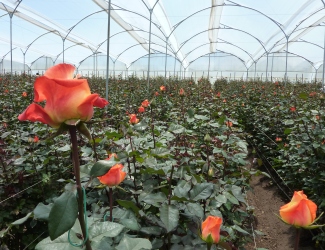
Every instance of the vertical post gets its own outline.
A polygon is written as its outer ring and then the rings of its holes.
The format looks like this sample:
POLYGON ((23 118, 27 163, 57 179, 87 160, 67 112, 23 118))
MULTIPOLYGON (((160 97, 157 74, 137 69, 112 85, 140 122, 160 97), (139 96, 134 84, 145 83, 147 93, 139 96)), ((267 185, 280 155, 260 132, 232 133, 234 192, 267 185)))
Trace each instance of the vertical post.
POLYGON ((63 44, 62 57, 63 55, 63 64, 65 61, 64 55, 65 51, 65 40, 66 39, 62 38, 63 44))
POLYGON ((13 58, 12 51, 12 21, 13 13, 11 13, 9 14, 10 18, 10 60, 11 76, 11 84, 13 80, 13 68, 12 64, 13 66, 12 62, 13 58))
POLYGON ((255 67, 254 78, 254 82, 256 79, 256 61, 254 61, 255 67))
POLYGON ((286 56, 285 71, 285 87, 286 85, 288 80, 287 71, 288 57, 288 41, 289 37, 287 35, 286 38, 286 56))
POLYGON ((149 74, 150 70, 150 65, 151 49, 151 33, 152 19, 152 15, 153 9, 149 9, 150 16, 149 21, 150 22, 149 27, 149 47, 148 64, 148 68, 147 77, 148 83, 147 81, 148 87, 147 85, 148 89, 148 93, 149 93, 150 83, 150 78, 149 74))
POLYGON ((267 56, 266 67, 266 83, 268 80, 268 54, 267 52, 267 56))
POLYGON ((173 56, 175 56, 174 69, 174 75, 175 77, 176 65, 176 54, 173 56))
POLYGON ((323 68, 322 83, 322 90, 324 93, 324 83, 325 69, 325 31, 324 33, 324 41, 323 56, 323 68))
POLYGON ((166 44, 165 57, 165 75, 164 84, 166 87, 166 83, 167 71, 167 49, 168 39, 170 38, 166 37, 165 36, 166 40, 166 44))
POLYGON ((107 53, 106 70, 106 85, 105 87, 106 93, 105 95, 107 101, 108 99, 108 93, 109 75, 109 67, 110 61, 109 63, 110 57, 109 58, 110 46, 110 23, 111 5, 111 0, 109 0, 108 7, 108 20, 107 37, 107 53))
POLYGON ((209 58, 208 69, 208 73, 207 77, 209 80, 210 67, 210 52, 209 54, 209 58))
POLYGON ((272 58, 271 71, 271 83, 273 80, 273 66, 274 58, 274 54, 273 52, 272 58))

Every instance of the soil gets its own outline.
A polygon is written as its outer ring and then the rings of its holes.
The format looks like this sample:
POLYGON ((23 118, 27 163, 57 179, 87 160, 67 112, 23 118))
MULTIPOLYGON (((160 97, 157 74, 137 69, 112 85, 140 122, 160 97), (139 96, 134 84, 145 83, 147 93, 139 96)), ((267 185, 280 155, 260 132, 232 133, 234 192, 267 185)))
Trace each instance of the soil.
MULTIPOLYGON (((254 207, 254 220, 253 225, 254 229, 263 233, 263 235, 255 235, 255 239, 245 247, 246 250, 294 250, 295 236, 296 232, 295 228, 284 223, 275 215, 279 213, 279 208, 290 201, 281 194, 278 187, 274 184, 270 178, 263 175, 259 176, 254 176, 250 183, 251 189, 248 193, 247 202, 248 200, 248 205, 254 207)), ((320 249, 313 247, 315 243, 311 241, 312 236, 310 231, 306 230, 303 230, 301 236, 299 250, 309 250, 320 249)))

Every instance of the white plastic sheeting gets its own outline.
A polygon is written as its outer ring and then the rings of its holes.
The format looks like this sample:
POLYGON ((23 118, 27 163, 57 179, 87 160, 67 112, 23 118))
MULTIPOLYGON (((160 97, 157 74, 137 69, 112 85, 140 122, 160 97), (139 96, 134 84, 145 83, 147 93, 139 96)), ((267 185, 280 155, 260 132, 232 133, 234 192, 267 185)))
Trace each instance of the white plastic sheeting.
MULTIPOLYGON (((110 61, 109 74, 126 72, 147 75, 150 47, 150 67, 151 75, 165 75, 182 74, 189 77, 195 75, 199 76, 220 77, 235 78, 258 77, 271 79, 271 77, 283 78, 286 72, 289 79, 295 79, 300 75, 309 80, 319 78, 323 68, 325 21, 325 3, 321 0, 259 0, 199 0, 111 0, 111 10, 109 48, 110 61)), ((0 0, 0 71, 10 71, 10 61, 12 57, 14 71, 22 71, 33 70, 42 71, 54 64, 64 61, 75 64, 79 70, 91 74, 104 75, 106 70, 108 13, 108 0, 53 0, 49 1, 39 0, 0 0)))

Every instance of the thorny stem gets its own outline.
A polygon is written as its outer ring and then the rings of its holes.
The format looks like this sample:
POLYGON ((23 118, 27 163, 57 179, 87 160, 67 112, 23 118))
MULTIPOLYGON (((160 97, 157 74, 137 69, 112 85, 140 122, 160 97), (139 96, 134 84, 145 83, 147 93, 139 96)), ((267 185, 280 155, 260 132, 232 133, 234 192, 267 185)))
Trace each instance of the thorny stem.
MULTIPOLYGON (((82 232, 84 239, 86 236, 86 230, 84 214, 83 201, 83 194, 81 185, 80 170, 80 166, 78 149, 78 145, 76 131, 77 131, 76 126, 71 125, 67 127, 69 127, 69 131, 71 139, 72 147, 72 152, 74 171, 76 181, 78 197, 78 217, 82 232)), ((90 243, 89 238, 88 238, 85 244, 86 244, 86 250, 92 250, 90 243)))

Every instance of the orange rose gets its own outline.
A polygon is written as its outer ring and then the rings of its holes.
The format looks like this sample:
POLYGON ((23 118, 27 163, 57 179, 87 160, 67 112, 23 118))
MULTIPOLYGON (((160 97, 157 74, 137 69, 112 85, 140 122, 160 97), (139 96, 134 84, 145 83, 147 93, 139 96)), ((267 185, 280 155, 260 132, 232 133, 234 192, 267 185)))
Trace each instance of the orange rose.
POLYGON ((147 99, 143 101, 141 105, 144 107, 148 107, 150 104, 150 103, 147 99))
POLYGON ((43 76, 37 78, 34 85, 34 102, 40 102, 47 101, 44 108, 38 104, 34 103, 28 106, 26 110, 17 117, 21 121, 29 120, 33 122, 38 121, 58 129, 62 123, 71 124, 75 124, 78 120, 85 121, 89 121, 93 115, 93 106, 102 108, 108 104, 108 102, 97 94, 91 94, 87 79, 74 79, 73 75, 75 68, 73 65, 67 64, 59 64, 48 69, 43 76))
POLYGON ((145 112, 145 108, 142 106, 141 106, 138 108, 138 112, 141 113, 145 112))
POLYGON ((292 200, 287 204, 281 207, 279 211, 280 211, 280 215, 283 221, 287 223, 288 224, 293 225, 297 227, 304 227, 308 226, 313 223, 316 217, 316 215, 317 205, 313 202, 307 198, 307 196, 302 192, 304 191, 295 191, 292 200))
POLYGON ((108 186, 109 187, 117 186, 118 185, 125 179, 126 173, 127 172, 122 171, 122 170, 124 166, 121 164, 116 164, 104 175, 96 178, 103 184, 108 186))
POLYGON ((209 241, 209 237, 210 235, 213 241, 208 243, 218 243, 220 238, 220 228, 222 223, 222 219, 220 217, 214 216, 208 216, 201 226, 202 230, 202 239, 205 241, 209 241))
POLYGON ((162 85, 161 87, 160 85, 160 89, 161 91, 165 91, 166 89, 166 87, 162 85))
POLYGON ((295 112, 296 110, 297 109, 293 106, 294 107, 290 107, 290 111, 292 112, 295 112))
POLYGON ((35 143, 39 142, 39 140, 38 136, 35 136, 33 142, 34 140, 34 144, 35 143))
POLYGON ((27 97, 27 93, 25 92, 23 92, 22 95, 23 97, 27 97))
POLYGON ((138 120, 135 114, 130 114, 129 116, 130 118, 129 123, 133 124, 137 124, 139 122, 139 118, 138 120))
POLYGON ((186 95, 185 94, 185 92, 183 88, 182 87, 179 91, 179 95, 182 96, 186 95))
POLYGON ((155 96, 158 96, 160 94, 157 92, 155 92, 155 96))

